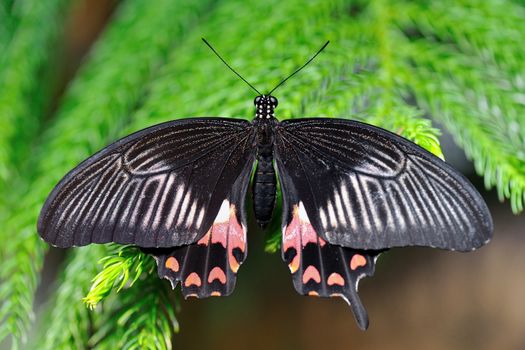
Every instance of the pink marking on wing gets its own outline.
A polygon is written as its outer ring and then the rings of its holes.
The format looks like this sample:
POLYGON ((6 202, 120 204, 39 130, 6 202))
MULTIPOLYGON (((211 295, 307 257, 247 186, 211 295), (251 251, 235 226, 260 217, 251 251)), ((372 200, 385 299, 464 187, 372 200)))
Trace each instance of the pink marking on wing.
POLYGON ((365 257, 359 254, 354 254, 356 255, 352 256, 350 263, 350 266, 351 270, 355 270, 360 267, 365 266, 367 262, 365 257))
POLYGON ((320 244, 322 246, 327 243, 319 237, 307 217, 302 219, 299 213, 299 209, 298 205, 293 205, 293 214, 291 222, 285 227, 283 235, 283 251, 285 252, 292 247, 297 253, 289 265, 290 270, 293 274, 297 271, 301 262, 302 250, 308 243, 320 244))
POLYGON ((203 245, 207 246, 209 244, 211 232, 212 232, 212 229, 211 229, 196 243, 199 245, 203 245))
MULTIPOLYGON (((291 247, 295 248, 299 253, 300 247, 304 248, 308 243, 312 243, 317 244, 318 235, 313 227, 310 222, 301 220, 298 207, 294 204, 293 214, 294 212, 292 219, 290 223, 285 229, 283 237, 283 247, 284 251, 291 247)), ((322 247, 326 243, 322 239, 319 241, 322 247)))
POLYGON ((226 276, 223 270, 219 267, 215 267, 210 271, 208 279, 208 283, 212 283, 215 280, 219 280, 220 283, 225 284, 226 282, 226 276))
POLYGON ((345 284, 345 282, 343 278, 340 274, 336 273, 332 273, 328 278, 327 282, 329 286, 334 285, 344 286, 345 284))
POLYGON ((197 273, 193 272, 185 279, 184 285, 187 287, 193 285, 197 285, 195 286, 200 287, 202 283, 201 284, 201 280, 197 273))
POLYGON ((227 239, 228 239, 228 259, 231 269, 235 274, 238 270, 240 264, 234 256, 233 253, 233 249, 240 249, 243 254, 246 250, 246 234, 244 230, 238 221, 236 215, 236 210, 235 205, 232 204, 230 207, 230 211, 229 228, 227 239))
MULTIPOLYGON (((294 248, 299 254, 301 244, 301 240, 300 225, 298 215, 295 213, 289 225, 285 228, 283 236, 283 251, 287 251, 290 248, 294 248)), ((294 214, 296 211, 294 208, 294 214)))
POLYGON ((317 238, 318 240, 318 236, 313 227, 311 224, 301 223, 301 227, 302 245, 303 249, 308 243, 312 243, 316 244, 318 243, 317 238))
POLYGON ((225 248, 227 248, 227 243, 228 229, 229 225, 227 221, 226 223, 215 223, 212 225, 211 232, 211 240, 212 244, 219 243, 225 248))
POLYGON ((306 269, 303 274, 302 280, 304 285, 305 284, 310 280, 314 280, 317 284, 321 282, 321 277, 319 272, 317 268, 312 265, 311 265, 306 268, 306 269))

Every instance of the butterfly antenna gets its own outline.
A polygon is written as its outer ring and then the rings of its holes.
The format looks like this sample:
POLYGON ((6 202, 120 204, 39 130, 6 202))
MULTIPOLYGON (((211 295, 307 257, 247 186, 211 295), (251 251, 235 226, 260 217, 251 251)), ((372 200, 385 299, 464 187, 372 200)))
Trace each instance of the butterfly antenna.
POLYGON ((203 41, 213 52, 226 66, 242 80, 255 91, 260 95, 262 95, 256 88, 245 79, 227 63, 218 53, 205 38, 201 38, 203 41))
POLYGON ((319 55, 326 47, 329 43, 331 41, 327 41, 316 53, 316 54, 309 59, 305 64, 296 70, 286 78, 283 80, 268 93, 268 95, 271 95, 273 91, 274 91, 279 87, 285 83, 285 82, 304 68, 313 60, 315 59, 315 57, 319 55))

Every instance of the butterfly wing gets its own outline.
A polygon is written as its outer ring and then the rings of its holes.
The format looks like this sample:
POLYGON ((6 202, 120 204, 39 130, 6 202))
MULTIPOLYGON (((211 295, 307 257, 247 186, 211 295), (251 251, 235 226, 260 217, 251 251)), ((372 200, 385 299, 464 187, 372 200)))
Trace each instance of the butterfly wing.
POLYGON ((300 294, 326 297, 339 296, 349 303, 361 329, 367 329, 368 317, 357 293, 358 283, 363 276, 372 276, 378 256, 385 248, 413 245, 429 246, 467 251, 482 245, 490 239, 492 231, 492 221, 486 206, 478 193, 464 177, 444 162, 409 141, 382 129, 354 121, 334 119, 302 119, 281 122, 276 128, 274 153, 283 195, 283 234, 282 255, 292 274, 295 288, 300 294))
POLYGON ((283 195, 283 215, 286 223, 283 228, 282 255, 283 260, 287 263, 292 275, 294 287, 299 294, 320 297, 340 297, 348 303, 351 307, 359 327, 364 330, 368 327, 368 315, 360 300, 357 292, 360 279, 364 277, 373 275, 376 261, 381 251, 367 250, 358 250, 328 243, 315 231, 306 212, 303 203, 283 183, 282 187, 283 195))
POLYGON ((232 187, 227 197, 222 203, 220 209, 207 233, 196 243, 179 247, 169 248, 148 248, 143 251, 154 256, 157 262, 159 277, 169 280, 174 289, 180 281, 183 295, 187 297, 205 298, 211 296, 225 296, 231 294, 235 285, 237 272, 247 254, 245 198, 250 178, 251 167, 244 170, 232 187))
MULTIPOLYGON (((302 203, 315 231, 327 242, 356 249, 380 249, 404 246, 428 246, 452 250, 469 251, 481 246, 491 238, 493 228, 491 216, 482 198, 469 181, 449 165, 413 143, 388 131, 359 122, 339 119, 320 119, 315 118, 284 121, 277 126, 275 146, 276 162, 281 182, 302 203)), ((290 195, 283 192, 285 198, 290 195)))
POLYGON ((41 210, 37 230, 44 240, 58 247, 82 246, 91 243, 114 242, 124 244, 132 244, 142 247, 172 247, 194 243, 203 237, 212 225, 221 207, 230 194, 234 183, 242 175, 250 172, 253 165, 255 153, 253 128, 248 121, 222 118, 196 118, 167 122, 143 130, 117 141, 86 160, 65 176, 52 191, 41 210))

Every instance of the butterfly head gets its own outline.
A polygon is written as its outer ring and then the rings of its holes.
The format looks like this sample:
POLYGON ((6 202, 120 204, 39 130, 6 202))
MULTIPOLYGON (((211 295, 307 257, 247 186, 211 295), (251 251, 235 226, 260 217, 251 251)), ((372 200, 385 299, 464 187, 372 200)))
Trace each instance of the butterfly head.
POLYGON ((258 95, 254 100, 254 104, 256 108, 256 119, 271 119, 275 118, 274 114, 274 110, 278 104, 278 100, 274 96, 268 95, 258 95))

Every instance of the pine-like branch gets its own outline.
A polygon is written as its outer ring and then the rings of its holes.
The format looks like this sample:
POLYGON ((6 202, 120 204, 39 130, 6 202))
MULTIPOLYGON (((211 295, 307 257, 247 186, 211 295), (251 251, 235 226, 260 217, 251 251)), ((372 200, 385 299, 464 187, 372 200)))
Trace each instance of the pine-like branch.
POLYGON ((19 163, 27 155, 30 145, 38 130, 43 113, 43 109, 50 98, 49 92, 51 88, 48 81, 44 81, 47 72, 51 69, 56 48, 59 46, 59 40, 69 4, 69 0, 51 0, 49 1, 33 1, 20 4, 21 19, 15 30, 15 15, 10 12, 6 3, 0 13, 0 18, 5 20, 1 26, 0 37, 2 52, 0 56, 0 115, 2 119, 2 126, 0 130, 0 197, 4 198, 6 183, 16 170, 19 163))
POLYGON ((137 280, 133 288, 125 289, 107 305, 97 327, 97 331, 90 340, 89 345, 96 349, 157 350, 155 349, 168 350, 172 349, 172 340, 174 333, 178 332, 179 326, 175 314, 177 307, 173 292, 166 281, 158 279, 157 275, 151 274, 144 278, 137 280))
POLYGON ((132 287, 139 278, 144 274, 150 274, 155 272, 155 263, 151 257, 141 253, 136 247, 130 246, 116 246, 110 254, 102 259, 99 263, 103 264, 103 268, 92 281, 92 286, 83 301, 90 309, 95 309, 97 305, 113 291, 117 292, 121 291, 124 287, 132 287))

